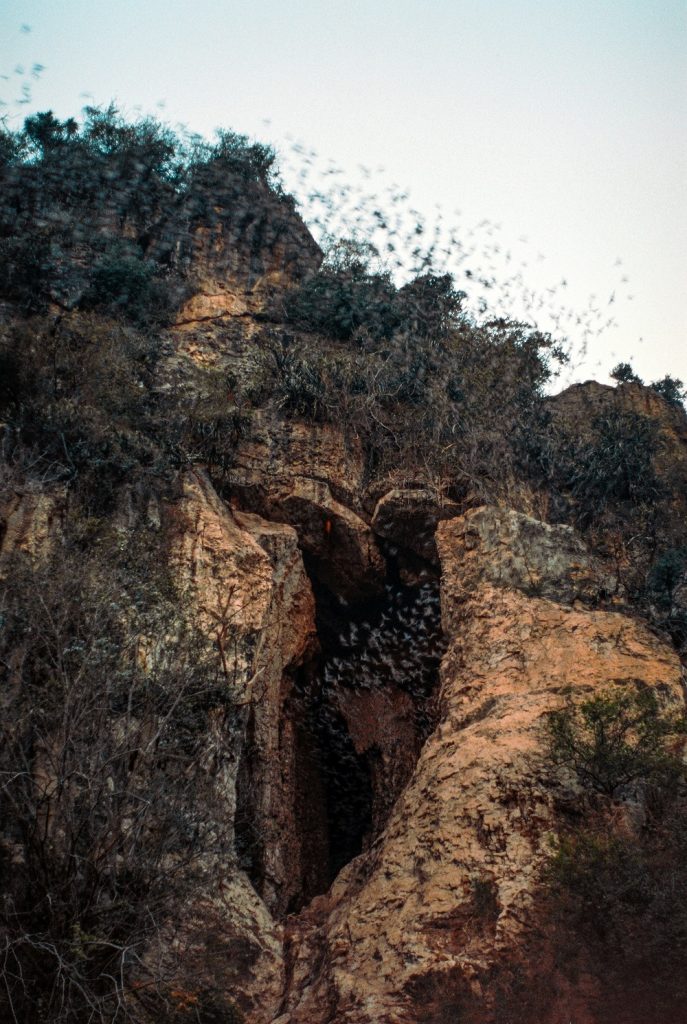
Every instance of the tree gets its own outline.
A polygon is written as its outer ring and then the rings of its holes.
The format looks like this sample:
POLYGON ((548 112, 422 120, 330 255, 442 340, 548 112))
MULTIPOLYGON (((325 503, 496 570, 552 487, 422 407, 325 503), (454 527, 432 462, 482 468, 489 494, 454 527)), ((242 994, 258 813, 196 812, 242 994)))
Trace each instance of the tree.
POLYGON ((634 383, 641 384, 644 382, 641 379, 633 370, 630 363, 619 363, 614 368, 609 375, 619 383, 634 383))
POLYGON ((62 122, 49 111, 36 114, 27 118, 24 125, 24 132, 29 142, 42 156, 64 144, 74 137, 78 131, 78 124, 72 117, 62 122))
POLYGON ((664 398, 669 404, 682 407, 685 400, 685 390, 683 382, 679 379, 666 375, 663 379, 653 382, 650 386, 653 390, 664 398))

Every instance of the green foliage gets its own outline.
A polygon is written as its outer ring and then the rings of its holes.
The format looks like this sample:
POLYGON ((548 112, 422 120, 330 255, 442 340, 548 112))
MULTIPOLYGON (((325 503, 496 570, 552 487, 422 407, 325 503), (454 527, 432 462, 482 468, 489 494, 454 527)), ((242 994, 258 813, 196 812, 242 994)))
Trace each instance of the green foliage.
POLYGON ((588 960, 604 979, 605 1006, 633 1007, 637 1020, 656 1019, 652 1015, 662 1010, 661 1019, 681 1019, 687 1007, 687 989, 682 968, 687 951, 687 832, 684 800, 672 803, 665 814, 635 834, 620 834, 607 826, 587 825, 562 837, 546 871, 546 883, 560 943, 569 949, 568 955, 579 955, 580 948, 585 949, 588 960))
POLYGON ((348 240, 340 242, 330 248, 318 273, 293 293, 287 306, 287 315, 294 325, 339 341, 355 340, 361 345, 388 341, 397 331, 436 347, 441 346, 460 323, 464 293, 456 291, 451 275, 422 274, 398 290, 388 273, 380 269, 372 270, 372 265, 379 262, 376 250, 371 246, 348 240))
POLYGON ((163 281, 155 278, 159 270, 154 262, 145 260, 140 253, 116 243, 94 266, 90 285, 79 303, 83 309, 99 309, 111 315, 123 314, 127 319, 142 326, 163 323, 172 312, 172 298, 163 281))
POLYGON ((251 142, 247 136, 227 130, 218 130, 217 141, 210 149, 209 158, 216 161, 228 172, 238 175, 245 180, 255 180, 267 183, 275 183, 276 152, 271 146, 255 142, 251 142))
POLYGON ((549 880, 575 894, 584 904, 587 909, 593 908, 593 918, 602 928, 608 925, 611 914, 620 903, 630 907, 637 907, 646 902, 647 894, 641 854, 638 845, 607 831, 584 830, 562 836, 549 865, 549 880))
POLYGON ((9 373, 12 385, 0 398, 4 398, 0 412, 11 428, 5 453, 14 464, 25 463, 52 482, 59 480, 71 485, 92 514, 100 514, 112 509, 120 485, 127 479, 133 484, 138 476, 159 459, 160 451, 154 440, 154 408, 149 390, 159 344, 129 327, 80 315, 55 324, 52 320, 33 320, 10 329, 0 343, 0 362, 9 373))
POLYGON ((399 315, 404 330, 413 337, 428 341, 436 348, 447 344, 452 333, 457 329, 463 318, 462 304, 466 296, 464 292, 456 290, 453 278, 448 274, 440 275, 425 273, 418 276, 400 289, 397 296, 399 315))
POLYGON ((51 110, 28 117, 24 124, 24 132, 28 144, 32 147, 42 156, 67 144, 78 132, 78 124, 72 117, 63 122, 54 116, 51 110))
MULTIPOLYGON (((647 385, 654 391, 663 397, 669 404, 682 407, 685 401, 685 390, 683 382, 679 379, 666 374, 665 377, 647 385)), ((610 376, 620 383, 634 383, 642 385, 643 381, 632 369, 630 363, 619 363, 611 372, 610 376)))
POLYGON ((685 717, 662 711, 654 692, 646 686, 634 692, 609 691, 584 702, 578 707, 571 704, 549 715, 546 722, 549 760, 557 767, 570 769, 583 787, 611 797, 620 786, 640 780, 651 785, 665 786, 679 775, 680 761, 668 745, 667 737, 686 730, 685 717))
POLYGON ((223 476, 231 467, 237 444, 250 433, 251 411, 244 401, 236 377, 213 370, 197 370, 192 381, 168 394, 156 418, 164 437, 173 465, 204 464, 209 466, 213 473, 223 476))
MULTIPOLYGON (((538 457, 537 441, 546 431, 543 388, 562 356, 548 336, 515 321, 500 320, 478 323, 460 312, 461 295, 453 289, 450 279, 424 275, 397 291, 388 290, 393 317, 375 337, 376 318, 366 319, 354 335, 355 349, 341 337, 328 343, 293 334, 269 345, 263 364, 265 379, 263 393, 273 395, 278 408, 290 415, 335 422, 362 441, 368 457, 370 475, 403 470, 410 481, 417 475, 439 477, 456 497, 495 501, 508 488, 517 489, 516 478, 528 477, 538 457)), ((370 276, 363 258, 354 260, 348 247, 337 263, 369 284, 370 276)), ((297 303, 319 285, 310 281, 296 296, 297 303)), ((323 309, 330 309, 323 294, 323 309)))
POLYGON ((320 359, 320 367, 316 360, 290 350, 287 336, 281 343, 272 347, 270 353, 275 365, 278 387, 276 398, 278 408, 288 413, 315 421, 328 420, 330 410, 329 389, 323 375, 326 371, 320 359))
POLYGON ((654 504, 662 490, 654 468, 654 459, 659 449, 659 440, 656 425, 645 416, 630 412, 613 411, 596 418, 592 424, 592 438, 564 442, 553 452, 550 473, 559 486, 570 493, 577 508, 577 518, 584 527, 600 517, 608 507, 624 504, 634 507, 654 504))
POLYGON ((622 1019, 632 1006, 631 1020, 681 1019, 687 1007, 687 987, 683 982, 682 966, 687 950, 687 838, 684 765, 676 741, 685 731, 685 715, 661 710, 655 692, 644 686, 633 692, 610 690, 575 706, 571 705, 548 716, 546 727, 546 764, 558 773, 562 768, 573 772, 583 789, 595 796, 578 800, 576 812, 563 827, 542 879, 543 933, 564 977, 574 982, 576 969, 597 975, 603 981, 604 1005, 613 1019, 622 1019), (631 792, 622 789, 631 782, 631 792))
POLYGON ((619 383, 632 383, 643 384, 642 380, 633 370, 630 363, 619 363, 614 368, 609 375, 619 383))
POLYGON ((649 386, 670 404, 679 407, 683 407, 685 400, 685 390, 683 382, 679 379, 667 375, 662 379, 654 382, 649 386))
POLYGON ((337 260, 324 262, 321 270, 291 296, 287 305, 287 316, 295 326, 341 341, 349 341, 364 327, 364 337, 377 341, 389 339, 398 325, 400 317, 396 302, 396 290, 388 273, 370 273, 362 260, 337 260))

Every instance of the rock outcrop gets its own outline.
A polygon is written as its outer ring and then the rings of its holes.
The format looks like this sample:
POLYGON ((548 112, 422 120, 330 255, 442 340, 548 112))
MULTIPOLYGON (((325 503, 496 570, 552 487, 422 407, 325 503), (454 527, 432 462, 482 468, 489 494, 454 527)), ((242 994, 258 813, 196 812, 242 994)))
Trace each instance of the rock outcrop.
POLYGON ((557 531, 513 513, 484 509, 440 524, 436 538, 442 565, 442 614, 449 645, 441 670, 441 720, 423 748, 413 774, 386 827, 369 851, 344 868, 329 892, 288 924, 289 992, 279 1024, 300 1024, 333 1021, 349 1024, 433 1024, 453 1019, 490 1020, 489 975, 498 960, 517 953, 520 936, 535 920, 539 871, 557 831, 554 797, 541 763, 543 715, 559 705, 565 693, 580 699, 609 687, 650 686, 669 706, 682 706, 681 673, 677 655, 640 623, 618 613, 581 606, 590 596, 592 562, 567 530, 557 531), (523 567, 536 567, 539 588, 548 596, 532 596, 530 573, 523 567))
POLYGON ((46 555, 60 534, 62 519, 65 513, 65 495, 63 490, 45 490, 32 489, 14 492, 0 511, 0 559, 4 559, 19 551, 33 559, 46 555))
POLYGON ((230 473, 231 491, 241 504, 274 521, 288 523, 296 529, 302 549, 311 558, 314 574, 333 590, 347 599, 356 599, 380 590, 384 579, 385 565, 372 527, 367 521, 360 499, 364 491, 363 458, 359 446, 348 444, 340 431, 328 425, 305 427, 302 423, 292 422, 275 429, 273 424, 256 424, 250 439, 239 445, 230 473))
POLYGON ((300 827, 295 819, 296 745, 286 709, 295 670, 310 654, 314 643, 314 601, 293 528, 264 521, 257 516, 234 512, 218 497, 205 473, 191 472, 184 477, 182 497, 167 510, 166 527, 170 537, 172 562, 182 587, 188 591, 196 622, 214 638, 226 668, 227 681, 241 710, 243 733, 237 737, 232 728, 211 738, 215 779, 228 821, 235 821, 244 841, 250 843, 250 878, 238 861, 225 865, 219 892, 210 894, 189 910, 185 933, 175 941, 182 951, 191 987, 223 990, 255 1021, 269 1022, 280 1002, 283 980, 280 927, 276 921, 302 883, 300 827))
MULTIPOLYGON (((289 200, 239 139, 240 163, 230 150, 189 165, 183 188, 134 160, 126 189, 109 188, 108 162, 76 159, 91 190, 77 209, 51 174, 41 182, 37 157, 7 173, 12 195, 3 222, 27 233, 37 217, 65 232, 39 296, 9 291, 0 307, 2 324, 34 330, 21 309, 43 310, 52 323, 38 360, 22 365, 22 344, 5 349, 17 381, 7 390, 3 458, 9 464, 0 511, 0 579, 7 583, 15 556, 36 563, 60 545, 74 561, 96 537, 108 605, 113 571, 140 529, 174 579, 171 633, 191 624, 212 649, 222 689, 207 696, 184 778, 198 784, 198 820, 228 839, 211 866, 188 844, 209 885, 184 892, 180 927, 158 922, 147 957, 171 968, 152 973, 170 1024, 196 1018, 204 1024, 505 1024, 523 1020, 496 1003, 517 972, 524 987, 546 974, 535 1024, 602 1024, 603 968, 581 952, 576 985, 557 962, 542 909, 543 871, 582 792, 578 779, 554 774, 544 755, 546 714, 602 693, 652 691, 661 709, 684 711, 683 668, 666 635, 687 637, 687 419, 650 388, 585 383, 543 400, 541 336, 462 319, 455 295, 420 332, 419 308, 397 328, 377 294, 384 275, 367 274, 380 334, 366 333, 362 306, 329 323, 286 315, 290 294, 318 271, 323 255, 289 200), (585 541, 571 526, 543 522, 497 503, 583 523, 576 458, 598 442, 608 421, 631 413, 654 445, 644 463, 620 462, 618 494, 606 494, 603 457, 591 483, 602 492, 585 541), (84 351, 123 345, 108 319, 131 314, 132 350, 110 407, 103 399, 112 380, 107 359, 98 367, 103 381, 90 397, 78 364, 84 351), (81 332, 64 367, 59 366, 80 304, 109 327, 81 332), (662 551, 671 572, 650 629, 650 573, 662 551), (509 419, 472 425, 510 377, 509 419), (315 402, 289 401, 286 354, 311 371, 295 381, 315 402), (339 420, 320 395, 338 379, 349 390, 339 420), (643 465, 652 486, 636 502, 626 466, 643 465), (117 271, 101 299, 91 293, 109 259, 117 271), (159 330, 154 296, 169 289, 167 327, 159 330), (129 309, 132 276, 151 308, 129 309), (498 357, 483 380, 472 372, 493 349, 498 357), (433 464, 424 457, 439 437, 446 457, 433 464), (423 432, 417 458, 410 457, 416 424, 423 432), (31 419, 47 410, 35 437, 31 419), (555 437, 547 450, 547 410, 555 437), (534 935, 541 961, 528 953, 534 935), (517 434, 512 451, 501 435, 517 434)), ((135 635, 134 672, 146 687, 145 642, 163 649, 170 633, 135 635)), ((10 654, 13 680, 36 634, 32 621, 10 654)), ((637 792, 631 808, 618 799, 613 810, 631 830, 646 808, 637 792)), ((80 918, 65 939, 78 963, 89 940, 80 918)), ((121 1004, 134 992, 125 957, 114 990, 121 1004)), ((430 312, 446 291, 427 275, 430 312)), ((40 760, 27 755, 15 777, 30 777, 40 760)), ((100 793, 115 789, 107 765, 99 777, 100 793)), ((343 304, 352 282, 344 271, 339 282, 343 304)), ((136 593, 142 573, 138 562, 129 576, 136 593)))

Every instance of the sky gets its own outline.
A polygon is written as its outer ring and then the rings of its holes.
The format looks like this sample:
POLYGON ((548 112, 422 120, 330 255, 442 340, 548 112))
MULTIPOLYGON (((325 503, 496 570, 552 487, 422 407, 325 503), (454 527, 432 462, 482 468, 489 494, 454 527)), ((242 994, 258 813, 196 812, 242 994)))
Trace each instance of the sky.
POLYGON ((550 329, 565 331, 576 354, 572 377, 604 380, 615 363, 628 360, 646 381, 670 374, 687 381, 687 209, 683 183, 687 181, 687 0, 282 0, 116 0, 0 0, 0 46, 0 94, 12 125, 35 110, 51 109, 61 117, 77 114, 85 104, 116 102, 129 116, 141 112, 206 135, 223 126, 275 144, 291 161, 294 138, 343 169, 351 181, 361 181, 359 165, 374 169, 362 186, 398 183, 429 222, 441 215, 464 242, 467 261, 456 267, 457 281, 468 265, 493 269, 495 302, 550 329), (31 84, 30 101, 18 105, 22 84, 31 84), (45 67, 36 81, 29 74, 34 63, 45 67))

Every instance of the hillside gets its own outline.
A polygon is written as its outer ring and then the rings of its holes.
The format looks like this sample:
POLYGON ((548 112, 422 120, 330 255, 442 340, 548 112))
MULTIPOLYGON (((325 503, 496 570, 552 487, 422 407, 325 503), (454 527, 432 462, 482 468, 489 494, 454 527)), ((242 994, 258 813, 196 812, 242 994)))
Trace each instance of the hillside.
POLYGON ((112 110, 91 110, 83 125, 37 114, 22 132, 0 134, 0 662, 3 672, 0 1016, 24 1024, 64 1022, 245 1024, 637 1024, 687 1018, 687 903, 683 668, 687 645, 687 417, 676 392, 627 380, 614 388, 586 381, 551 397, 547 389, 565 356, 549 337, 522 323, 469 316, 453 280, 427 271, 400 288, 363 244, 343 240, 323 254, 279 183, 271 150, 228 132, 214 145, 180 139, 155 122, 126 123, 112 110))

